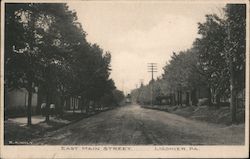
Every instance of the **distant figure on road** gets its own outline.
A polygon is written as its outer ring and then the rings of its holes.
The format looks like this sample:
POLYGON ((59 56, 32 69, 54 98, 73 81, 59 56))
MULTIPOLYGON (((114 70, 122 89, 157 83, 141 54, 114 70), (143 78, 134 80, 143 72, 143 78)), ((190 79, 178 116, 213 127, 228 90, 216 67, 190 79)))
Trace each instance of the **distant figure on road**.
POLYGON ((41 112, 42 116, 45 116, 46 108, 46 103, 44 101, 41 105, 41 112))
POLYGON ((55 104, 51 103, 53 104, 50 104, 50 108, 51 116, 54 116, 55 114, 55 104))

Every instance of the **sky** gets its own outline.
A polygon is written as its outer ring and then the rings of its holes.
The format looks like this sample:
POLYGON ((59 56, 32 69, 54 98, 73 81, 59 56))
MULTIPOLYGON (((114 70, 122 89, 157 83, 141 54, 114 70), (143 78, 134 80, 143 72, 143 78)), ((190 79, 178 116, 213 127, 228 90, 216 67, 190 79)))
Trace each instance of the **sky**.
POLYGON ((198 36, 198 22, 205 22, 205 15, 214 13, 221 14, 222 8, 226 5, 222 3, 179 3, 181 2, 174 3, 159 1, 101 1, 79 1, 68 3, 70 10, 75 10, 78 16, 78 20, 83 26, 84 31, 87 33, 87 41, 98 44, 104 51, 109 51, 112 57, 111 64, 111 77, 115 82, 116 87, 126 93, 139 86, 141 81, 145 84, 147 84, 151 78, 151 74, 148 72, 147 63, 157 63, 157 68, 158 72, 154 74, 154 78, 162 76, 163 68, 170 59, 172 52, 177 52, 191 48, 193 42, 198 36))

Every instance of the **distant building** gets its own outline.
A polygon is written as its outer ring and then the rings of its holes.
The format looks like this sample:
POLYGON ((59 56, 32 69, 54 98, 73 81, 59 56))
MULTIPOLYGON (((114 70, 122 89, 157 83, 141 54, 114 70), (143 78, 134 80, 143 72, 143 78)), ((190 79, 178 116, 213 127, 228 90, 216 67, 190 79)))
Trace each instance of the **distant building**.
POLYGON ((126 103, 131 103, 132 102, 131 99, 132 101, 131 96, 129 93, 126 97, 126 100, 125 98, 126 103))
POLYGON ((68 110, 79 110, 80 108, 80 98, 78 97, 69 97, 68 99, 67 97, 66 103, 63 105, 65 105, 65 109, 68 110))

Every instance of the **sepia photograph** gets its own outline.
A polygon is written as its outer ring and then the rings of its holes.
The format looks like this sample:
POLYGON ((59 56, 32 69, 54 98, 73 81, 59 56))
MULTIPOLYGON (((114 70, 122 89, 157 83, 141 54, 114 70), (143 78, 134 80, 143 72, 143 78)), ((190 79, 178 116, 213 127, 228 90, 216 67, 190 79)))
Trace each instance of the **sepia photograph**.
POLYGON ((39 1, 21 1, 3 0, 1 4, 1 139, 1 158, 17 158, 21 157, 32 158, 109 158, 134 157, 138 158, 197 157, 249 157, 249 30, 249 2, 244 0, 232 1, 209 1, 133 0, 123 0, 115 1, 111 0, 39 1))

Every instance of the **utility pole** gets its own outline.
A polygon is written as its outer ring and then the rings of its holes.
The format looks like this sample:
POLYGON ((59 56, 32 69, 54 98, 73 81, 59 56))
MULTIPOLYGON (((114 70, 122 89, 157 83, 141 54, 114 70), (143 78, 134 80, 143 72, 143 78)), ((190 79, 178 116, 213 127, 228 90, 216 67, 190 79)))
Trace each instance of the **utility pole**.
POLYGON ((140 80, 140 87, 142 87, 144 82, 143 81, 145 80, 141 79, 140 80))
POLYGON ((122 80, 122 89, 123 93, 125 93, 124 90, 124 80, 122 80))
POLYGON ((154 77, 154 73, 158 72, 157 71, 157 63, 148 63, 148 72, 152 73, 151 74, 151 105, 153 105, 153 89, 154 77))
POLYGON ((154 73, 157 72, 157 63, 148 63, 148 72, 152 73, 151 74, 151 79, 153 82, 154 78, 154 73))

